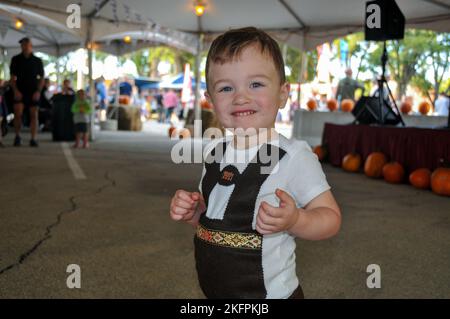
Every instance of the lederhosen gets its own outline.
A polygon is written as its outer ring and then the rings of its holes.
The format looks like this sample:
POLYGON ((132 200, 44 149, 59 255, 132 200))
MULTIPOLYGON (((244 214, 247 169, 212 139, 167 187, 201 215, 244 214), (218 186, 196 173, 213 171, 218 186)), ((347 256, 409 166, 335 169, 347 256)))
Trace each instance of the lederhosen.
POLYGON ((208 218, 205 212, 201 215, 194 240, 196 265, 200 286, 203 292, 207 298, 266 298, 267 292, 265 287, 262 263, 262 246, 263 236, 256 231, 252 229, 252 224, 257 196, 262 185, 273 168, 287 152, 271 144, 265 144, 259 149, 257 154, 241 175, 235 166, 228 165, 221 172, 220 165, 222 156, 225 152, 227 141, 218 144, 209 155, 214 157, 215 161, 208 160, 205 164, 206 172, 202 181, 202 190, 207 208, 210 194, 216 184, 228 186, 229 185, 236 184, 230 197, 222 220, 208 218), (279 156, 270 162, 270 171, 261 174, 261 168, 268 165, 260 162, 261 154, 271 155, 276 148, 277 148, 279 156), (216 154, 219 147, 223 148, 222 154, 216 154), (262 147, 269 147, 262 152, 262 147))

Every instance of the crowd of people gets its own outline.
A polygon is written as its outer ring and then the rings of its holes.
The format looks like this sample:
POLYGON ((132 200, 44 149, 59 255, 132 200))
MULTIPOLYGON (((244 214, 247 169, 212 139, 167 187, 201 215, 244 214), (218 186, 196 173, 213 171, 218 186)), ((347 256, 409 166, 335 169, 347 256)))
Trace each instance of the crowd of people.
POLYGON ((54 99, 59 96, 74 96, 74 103, 71 108, 75 130, 75 146, 89 147, 88 139, 89 123, 95 107, 99 110, 99 121, 105 120, 108 105, 117 104, 130 104, 140 107, 143 119, 155 119, 161 123, 167 123, 171 121, 172 114, 176 114, 180 119, 185 114, 184 106, 180 101, 180 92, 170 89, 139 90, 132 79, 125 77, 120 81, 116 80, 112 81, 109 86, 105 84, 105 79, 101 77, 94 81, 95 89, 95 102, 89 101, 90 91, 89 86, 82 90, 75 91, 69 78, 63 79, 62 83, 54 83, 45 77, 42 59, 33 54, 32 41, 26 37, 19 41, 21 48, 21 53, 13 57, 10 66, 10 79, 7 81, 0 79, 0 122, 1 126, 0 147, 4 147, 2 137, 8 133, 8 126, 13 126, 15 134, 13 145, 18 147, 22 145, 22 139, 21 135, 22 125, 29 126, 31 135, 29 143, 30 147, 38 147, 37 131, 52 131, 52 118, 54 99))
MULTIPOLYGON (((174 116, 181 120, 185 117, 188 109, 192 107, 192 103, 182 103, 180 98, 181 92, 170 88, 162 89, 141 89, 137 87, 133 79, 126 76, 120 79, 114 80, 107 85, 105 80, 102 76, 94 81, 95 101, 90 101, 90 86, 76 92, 73 88, 70 79, 64 79, 61 84, 51 82, 49 78, 45 77, 43 64, 41 59, 33 54, 31 39, 25 37, 19 41, 21 48, 21 53, 13 57, 10 66, 10 81, 0 80, 0 122, 1 126, 0 147, 3 147, 2 138, 8 131, 8 114, 14 114, 14 120, 9 124, 14 126, 15 136, 13 146, 22 146, 21 129, 23 124, 29 126, 31 135, 29 143, 31 147, 38 147, 37 135, 39 130, 49 132, 52 128, 52 112, 54 98, 60 95, 73 95, 75 102, 71 109, 76 130, 75 134, 76 140, 74 147, 79 147, 82 140, 84 147, 88 147, 88 133, 93 111, 98 108, 98 120, 103 121, 107 119, 107 109, 109 105, 125 104, 140 107, 142 120, 154 119, 161 123, 171 123, 174 116)), ((355 93, 358 89, 364 95, 364 85, 353 78, 351 69, 346 69, 344 78, 339 81, 334 96, 338 102, 347 99, 355 100, 355 93)), ((447 116, 449 111, 449 96, 441 92, 435 102, 435 114, 447 116)), ((297 101, 291 98, 289 105, 289 116, 292 120, 294 111, 299 108, 297 101)), ((317 100, 318 109, 326 109, 327 101, 327 95, 321 95, 317 100)), ((370 95, 375 97, 378 91, 376 82, 370 95)), ((279 113, 276 121, 282 120, 279 113)), ((386 89, 383 94, 388 94, 386 89)))

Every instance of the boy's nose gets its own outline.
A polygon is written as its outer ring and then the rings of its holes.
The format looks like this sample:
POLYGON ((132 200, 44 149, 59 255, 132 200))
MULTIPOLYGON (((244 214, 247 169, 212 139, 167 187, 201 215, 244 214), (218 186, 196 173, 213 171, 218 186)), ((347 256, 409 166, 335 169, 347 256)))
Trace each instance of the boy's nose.
POLYGON ((236 105, 242 105, 246 104, 250 102, 250 99, 246 93, 241 91, 237 91, 233 98, 233 104, 236 105))

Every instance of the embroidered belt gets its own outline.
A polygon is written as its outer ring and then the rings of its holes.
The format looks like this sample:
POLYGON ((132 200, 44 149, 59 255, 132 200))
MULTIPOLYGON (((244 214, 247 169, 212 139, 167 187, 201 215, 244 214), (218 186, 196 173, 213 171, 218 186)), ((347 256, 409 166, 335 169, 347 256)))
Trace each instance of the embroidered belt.
POLYGON ((262 249, 262 236, 257 234, 251 233, 232 232, 211 230, 198 225, 197 229, 196 234, 198 238, 205 241, 209 243, 227 247, 235 248, 256 249, 262 249))

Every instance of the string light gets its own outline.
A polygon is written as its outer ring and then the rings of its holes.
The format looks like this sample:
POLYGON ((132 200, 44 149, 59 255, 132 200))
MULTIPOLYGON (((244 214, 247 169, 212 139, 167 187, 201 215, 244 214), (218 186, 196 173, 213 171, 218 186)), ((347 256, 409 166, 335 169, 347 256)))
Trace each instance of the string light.
POLYGON ((198 16, 202 16, 204 14, 205 10, 205 5, 201 0, 197 0, 195 3, 194 7, 195 9, 195 14, 198 16))
POLYGON ((18 19, 16 19, 15 23, 15 27, 16 29, 20 29, 22 28, 24 24, 22 20, 18 19))
POLYGON ((128 44, 131 43, 132 40, 130 36, 128 35, 124 37, 123 40, 124 42, 128 44))

